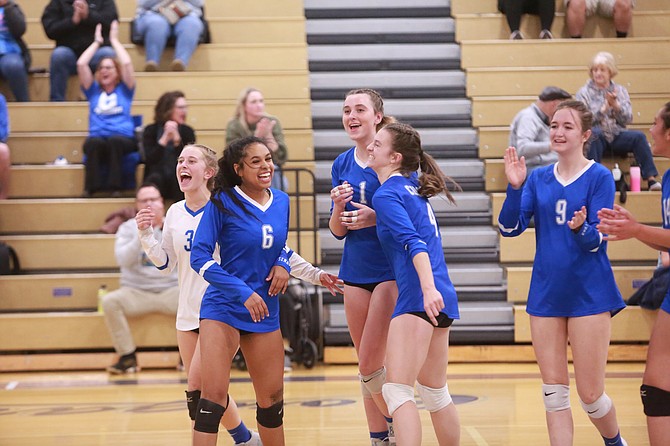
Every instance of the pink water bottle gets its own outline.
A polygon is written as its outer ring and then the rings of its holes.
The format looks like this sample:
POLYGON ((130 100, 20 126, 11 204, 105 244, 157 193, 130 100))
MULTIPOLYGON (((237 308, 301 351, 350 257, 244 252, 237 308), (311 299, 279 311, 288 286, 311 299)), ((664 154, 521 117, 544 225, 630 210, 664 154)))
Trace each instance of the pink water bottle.
POLYGON ((641 184, 641 174, 639 166, 630 166, 630 188, 631 192, 639 192, 641 189, 640 182, 641 184))

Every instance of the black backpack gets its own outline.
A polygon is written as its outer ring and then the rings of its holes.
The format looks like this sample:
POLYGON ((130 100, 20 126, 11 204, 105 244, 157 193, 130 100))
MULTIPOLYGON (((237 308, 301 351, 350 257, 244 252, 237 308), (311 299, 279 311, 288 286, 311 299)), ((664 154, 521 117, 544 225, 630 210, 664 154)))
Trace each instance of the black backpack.
POLYGON ((663 301, 668 291, 670 284, 670 267, 660 267, 655 270, 651 279, 634 292, 626 302, 629 305, 638 305, 645 309, 654 310, 660 308, 663 301))
POLYGON ((0 242, 0 275, 18 274, 20 271, 20 264, 15 250, 10 246, 3 242, 0 242))

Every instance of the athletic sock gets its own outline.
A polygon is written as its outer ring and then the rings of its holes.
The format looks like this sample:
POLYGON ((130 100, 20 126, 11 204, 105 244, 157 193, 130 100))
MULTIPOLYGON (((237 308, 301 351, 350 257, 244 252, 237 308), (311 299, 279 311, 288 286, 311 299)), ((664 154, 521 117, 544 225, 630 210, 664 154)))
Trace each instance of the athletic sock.
POLYGON ((370 432, 370 438, 373 439, 385 440, 388 436, 388 431, 381 431, 379 432, 370 432))
POLYGON ((228 430, 228 432, 231 436, 235 444, 243 443, 249 441, 252 435, 242 420, 239 425, 235 428, 231 430, 228 430))
POLYGON ((607 438, 603 436, 604 444, 607 446, 624 446, 620 433, 616 433, 618 434, 615 437, 611 438, 607 438))

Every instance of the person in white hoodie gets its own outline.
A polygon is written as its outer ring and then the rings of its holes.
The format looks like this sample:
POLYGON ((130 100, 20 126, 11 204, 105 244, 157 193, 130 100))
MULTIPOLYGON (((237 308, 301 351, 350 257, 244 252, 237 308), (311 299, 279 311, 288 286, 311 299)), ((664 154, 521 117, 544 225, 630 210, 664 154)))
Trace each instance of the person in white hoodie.
POLYGON ((572 97, 570 93, 557 87, 549 86, 543 89, 536 101, 520 111, 514 118, 510 127, 509 146, 516 148, 519 155, 525 157, 528 176, 535 168, 555 163, 558 159, 557 154, 552 151, 549 136, 551 119, 559 103, 572 97))
MULTIPOLYGON (((135 221, 131 219, 120 225, 115 238, 115 256, 120 269, 120 288, 103 296, 100 303, 103 309, 105 322, 108 328, 116 352, 119 356, 119 361, 108 367, 107 371, 112 374, 132 373, 139 370, 135 352, 136 347, 126 318, 151 313, 177 314, 179 291, 176 273, 167 276, 158 271, 142 249, 137 231, 135 221)), ((157 237, 161 238, 164 215, 164 201, 156 185, 145 183, 137 190, 135 204, 137 210, 150 206, 154 212, 151 224, 157 237)))

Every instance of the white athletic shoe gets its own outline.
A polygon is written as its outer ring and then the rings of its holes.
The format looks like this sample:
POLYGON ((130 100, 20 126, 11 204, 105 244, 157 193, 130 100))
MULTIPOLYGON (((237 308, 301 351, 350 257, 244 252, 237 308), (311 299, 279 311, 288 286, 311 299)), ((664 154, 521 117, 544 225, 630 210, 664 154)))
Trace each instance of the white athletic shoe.
POLYGON ((389 443, 388 439, 380 439, 375 438, 371 439, 371 446, 387 446, 390 444, 389 443))
POLYGON ((628 446, 628 444, 623 437, 621 439, 623 446, 628 446))
POLYGON ((247 446, 263 446, 263 444, 258 433, 252 430, 251 431, 251 438, 247 442, 241 443, 236 443, 236 445, 247 446))

